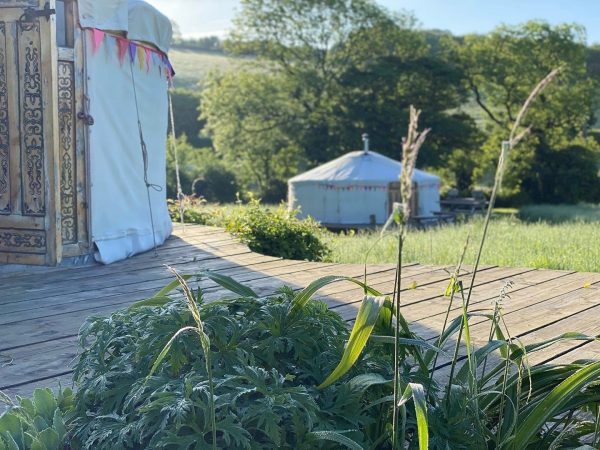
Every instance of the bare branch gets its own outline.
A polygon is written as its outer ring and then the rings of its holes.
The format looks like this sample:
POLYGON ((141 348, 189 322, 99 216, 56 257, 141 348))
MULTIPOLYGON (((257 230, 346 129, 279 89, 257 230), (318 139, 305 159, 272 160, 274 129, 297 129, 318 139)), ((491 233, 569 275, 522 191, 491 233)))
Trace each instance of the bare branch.
MULTIPOLYGON (((522 134, 516 137, 520 138, 515 142, 515 137, 517 132, 524 117, 534 101, 557 76, 560 72, 562 68, 556 68, 549 73, 536 87, 532 92, 524 104, 515 121, 511 132, 509 140, 511 147, 513 147, 526 135, 522 134)), ((530 132, 531 126, 529 130, 530 132)))
POLYGON ((503 122, 496 117, 490 109, 486 106, 481 97, 479 90, 471 79, 469 82, 471 89, 475 95, 475 99, 477 103, 484 111, 489 117, 493 121, 499 125, 503 125, 503 122))

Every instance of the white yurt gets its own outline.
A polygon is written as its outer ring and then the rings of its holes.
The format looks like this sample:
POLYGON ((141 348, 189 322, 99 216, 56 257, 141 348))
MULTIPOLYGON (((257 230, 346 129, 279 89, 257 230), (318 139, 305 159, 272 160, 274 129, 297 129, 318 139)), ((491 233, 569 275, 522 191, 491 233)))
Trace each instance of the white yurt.
POLYGON ((80 3, 86 7, 80 14, 82 24, 91 29, 87 41, 87 94, 90 99, 90 112, 95 122, 89 130, 91 180, 91 229, 96 261, 110 263, 151 249, 156 245, 161 245, 172 232, 172 224, 166 205, 166 140, 168 124, 168 82, 172 72, 166 56, 172 40, 172 28, 170 20, 146 2, 139 0, 101 2, 85 0, 80 3), (113 33, 115 29, 126 33, 126 39, 113 33), (142 154, 141 139, 145 145, 146 155, 142 154))
POLYGON ((0 4, 0 263, 45 265, 76 264, 94 259, 101 263, 111 263, 151 249, 162 244, 173 230, 166 205, 166 139, 168 123, 168 86, 174 73, 167 56, 172 38, 171 20, 142 0, 2 0, 0 4))
MULTIPOLYGON (((289 210, 300 210, 301 218, 312 217, 326 226, 335 228, 384 224, 392 212, 394 202, 400 202, 400 192, 399 181, 402 170, 402 164, 390 158, 369 150, 368 139, 365 139, 365 150, 351 152, 289 180, 289 210)), ((428 217, 440 211, 440 177, 420 170, 415 170, 413 181, 415 187, 414 204, 414 215, 428 217)))

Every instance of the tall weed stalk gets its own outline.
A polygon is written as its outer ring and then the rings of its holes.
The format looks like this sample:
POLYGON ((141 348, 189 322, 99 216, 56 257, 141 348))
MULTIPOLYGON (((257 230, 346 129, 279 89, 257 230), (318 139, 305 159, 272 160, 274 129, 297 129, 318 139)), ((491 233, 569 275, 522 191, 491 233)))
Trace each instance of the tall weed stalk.
POLYGON ((182 328, 175 333, 158 356, 152 367, 148 379, 155 373, 170 351, 172 346, 177 338, 182 334, 190 331, 196 333, 198 336, 203 350, 209 386, 210 398, 210 417, 212 430, 212 448, 216 450, 217 446, 216 421, 214 385, 210 344, 210 339, 204 330, 204 326, 197 303, 198 301, 202 302, 202 292, 199 288, 197 298, 193 293, 185 278, 181 275, 172 267, 168 267, 169 271, 176 277, 176 281, 182 288, 187 305, 196 326, 191 326, 182 328))
MULTIPOLYGON (((401 416, 404 423, 406 414, 405 407, 401 399, 402 387, 400 377, 400 345, 399 341, 401 332, 400 328, 401 306, 402 255, 404 243, 407 235, 408 226, 413 213, 412 209, 413 189, 413 177, 419 152, 431 130, 427 129, 421 132, 418 129, 419 119, 421 112, 411 105, 408 130, 407 136, 403 139, 402 152, 402 170, 400 182, 403 205, 403 211, 398 238, 398 253, 394 294, 395 322, 394 335, 395 339, 394 346, 394 400, 392 430, 392 450, 397 450, 399 443, 405 439, 399 439, 399 430, 398 424, 401 416)), ((403 433, 404 425, 400 431, 403 433)))
MULTIPOLYGON (((480 242, 477 250, 477 254, 464 306, 465 310, 468 312, 471 300, 472 293, 474 288, 485 244, 487 238, 492 215, 499 192, 501 188, 506 165, 511 152, 531 131, 532 125, 521 131, 521 124, 531 106, 535 100, 556 77, 559 73, 561 69, 554 69, 542 80, 538 84, 533 90, 523 105, 514 123, 509 136, 509 140, 502 143, 500 154, 493 186, 483 226, 480 242)), ((462 338, 464 330, 464 325, 460 327, 456 345, 455 355, 457 354, 462 338)), ((452 363, 451 373, 454 372, 457 362, 455 358, 452 363)), ((466 342, 467 347, 471 345, 471 342, 466 342)), ((447 391, 450 392, 450 384, 447 391)), ((451 383, 452 377, 449 382, 451 383)))

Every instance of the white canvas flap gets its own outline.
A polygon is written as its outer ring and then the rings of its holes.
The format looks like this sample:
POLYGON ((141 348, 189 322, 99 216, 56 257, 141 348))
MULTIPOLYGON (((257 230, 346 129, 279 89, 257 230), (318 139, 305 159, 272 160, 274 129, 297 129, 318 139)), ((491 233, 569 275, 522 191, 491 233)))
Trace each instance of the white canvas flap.
POLYGON ((172 39, 172 25, 169 18, 164 15, 151 5, 144 1, 138 0, 129 0, 129 14, 128 37, 129 39, 153 44, 165 54, 169 51, 172 39))
POLYGON ((128 4, 127 0, 79 0, 79 14, 81 27, 86 28, 96 28, 101 30, 124 31, 128 31, 128 4))

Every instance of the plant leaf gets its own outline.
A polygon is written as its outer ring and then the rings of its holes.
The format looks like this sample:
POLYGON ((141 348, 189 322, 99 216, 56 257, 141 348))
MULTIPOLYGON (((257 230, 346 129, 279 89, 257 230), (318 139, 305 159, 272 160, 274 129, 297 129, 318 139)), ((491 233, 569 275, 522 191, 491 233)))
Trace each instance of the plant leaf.
POLYGON ((339 444, 343 445, 352 450, 364 450, 364 448, 360 445, 351 439, 337 432, 331 431, 315 431, 308 434, 314 437, 319 440, 325 440, 335 442, 339 444))
POLYGON ((316 280, 295 296, 291 303, 292 306, 289 314, 291 318, 296 315, 311 299, 317 291, 330 284, 341 281, 348 281, 357 285, 364 289, 366 294, 377 297, 382 297, 382 293, 370 287, 358 280, 350 277, 340 276, 327 276, 316 280))
POLYGON ((533 437, 537 435, 540 429, 554 416, 558 413, 565 404, 586 385, 600 377, 600 362, 596 362, 590 364, 579 370, 558 385, 532 409, 528 415, 521 421, 515 433, 515 437, 511 444, 515 448, 526 448, 533 437))
POLYGON ((147 378, 148 379, 153 376, 156 371, 169 352, 175 340, 182 334, 189 331, 193 331, 198 332, 197 328, 189 326, 181 329, 176 332, 171 338, 160 353, 155 361, 147 378))
POLYGON ((460 284, 457 282, 457 278, 453 275, 450 279, 448 287, 446 289, 444 296, 449 298, 450 297, 451 297, 453 293, 458 293, 460 290, 460 284))
POLYGON ((361 354, 370 336, 377 321, 380 310, 386 299, 385 297, 379 296, 379 297, 367 295, 364 299, 356 318, 355 323, 341 359, 338 365, 322 384, 318 388, 323 389, 331 385, 350 370, 361 354))
POLYGON ((163 306, 173 300, 166 296, 158 296, 158 295, 148 299, 137 302, 131 305, 127 310, 132 311, 145 307, 159 307, 163 306))
POLYGON ((236 281, 232 278, 228 276, 209 271, 204 271, 199 274, 199 276, 203 276, 211 280, 220 286, 232 292, 233 293, 243 297, 257 298, 260 296, 250 288, 236 281))
POLYGON ((419 440, 419 450, 427 450, 429 447, 428 422, 427 413, 427 406, 424 389, 421 384, 413 383, 409 383, 399 401, 398 407, 405 404, 412 398, 414 402, 416 415, 419 440))
MULTIPOLYGON (((197 278, 206 277, 220 286, 230 291, 235 294, 245 297, 258 298, 259 296, 250 288, 241 284, 228 276, 209 271, 203 271, 193 275, 180 275, 183 280, 187 281, 195 277, 197 278)), ((180 281, 174 280, 154 295, 154 298, 160 297, 164 297, 175 289, 181 286, 180 281)))
MULTIPOLYGON (((165 297, 171 292, 175 289, 181 286, 180 282, 176 279, 168 284, 152 297, 154 298, 158 298, 165 297)), ((190 275, 181 275, 181 276, 184 280, 188 280, 192 278, 194 276, 190 275)), ((134 306, 138 304, 135 304, 131 306, 134 306)))

